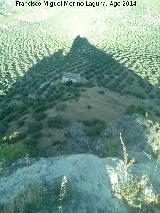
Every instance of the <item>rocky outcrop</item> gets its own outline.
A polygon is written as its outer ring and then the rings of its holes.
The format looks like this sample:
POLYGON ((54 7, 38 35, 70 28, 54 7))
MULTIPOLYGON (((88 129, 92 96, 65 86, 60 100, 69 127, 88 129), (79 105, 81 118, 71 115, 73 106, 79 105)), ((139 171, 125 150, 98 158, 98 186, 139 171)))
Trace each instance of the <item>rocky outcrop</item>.
MULTIPOLYGON (((47 185, 54 186, 57 185, 57 181, 61 182, 65 176, 70 188, 70 192, 66 201, 63 206, 63 212, 68 213, 79 213, 92 212, 96 213, 101 212, 125 213, 126 211, 125 207, 115 198, 113 196, 112 192, 112 188, 107 170, 111 166, 115 167, 120 161, 117 159, 101 159, 93 155, 87 155, 75 155, 64 157, 42 158, 31 165, 18 169, 8 176, 6 177, 0 177, 0 203, 1 207, 11 205, 13 199, 28 188, 35 185, 40 182, 47 183, 47 185)), ((59 213, 58 206, 55 198, 55 204, 53 201, 52 211, 47 210, 47 202, 45 204, 46 206, 42 206, 41 212, 50 212, 59 213)), ((53 193, 57 190, 53 187, 53 193)))
POLYGON ((159 179, 160 175, 160 160, 155 160, 151 161, 146 162, 148 163, 143 163, 133 164, 131 167, 131 173, 135 176, 140 176, 145 175, 150 179, 154 190, 156 194, 160 194, 160 177, 159 179))
MULTIPOLYGON (((106 130, 105 135, 106 139, 110 138, 114 141, 116 137, 119 137, 121 132, 121 134, 124 142, 127 148, 128 153, 130 158, 134 158, 137 162, 141 162, 150 161, 150 160, 155 158, 155 148, 154 139, 156 138, 160 138, 160 133, 157 129, 152 129, 152 131, 150 131, 151 125, 152 127, 152 122, 146 119, 142 116, 135 114, 132 115, 128 115, 120 117, 118 120, 109 125, 108 129, 106 130)), ((123 155, 122 150, 122 148, 119 154, 123 155)))
POLYGON ((121 133, 123 141, 127 149, 128 154, 130 159, 134 158, 137 163, 150 161, 157 158, 157 152, 160 148, 159 144, 160 136, 160 128, 156 127, 155 129, 153 122, 147 119, 142 116, 137 114, 129 115, 122 116, 117 120, 107 126, 105 130, 99 135, 93 138, 89 137, 86 133, 87 126, 80 122, 72 122, 69 128, 69 134, 68 141, 71 146, 72 153, 85 153, 90 152, 102 157, 115 156, 113 157, 123 158, 123 153, 122 145, 120 142, 120 133, 121 133))
MULTIPOLYGON (((97 213, 101 212, 108 213, 123 213, 138 212, 131 207, 131 209, 126 202, 115 195, 114 187, 117 183, 117 176, 124 176, 124 166, 123 161, 119 159, 124 153, 119 153, 118 158, 100 158, 91 154, 83 154, 35 159, 23 158, 13 163, 7 167, 6 174, 0 169, 0 212, 4 213, 17 212, 25 213, 29 212, 48 213, 91 213, 97 213)), ((99 137, 96 144, 95 149, 98 152, 104 151, 103 141, 119 138, 119 134, 121 133, 130 158, 136 159, 136 163, 130 166, 131 177, 135 178, 145 176, 150 180, 154 194, 160 194, 160 161, 155 158, 155 153, 154 140, 160 137, 160 132, 158 127, 153 128, 153 123, 146 121, 144 117, 137 115, 126 116, 122 117, 117 121, 109 125, 104 134, 99 137)), ((91 140, 85 133, 85 126, 79 122, 73 122, 69 128, 70 137, 69 137, 72 148, 76 152, 86 152, 90 149, 89 144, 91 140)), ((158 207, 146 206, 147 211, 156 213, 160 211, 158 207)), ((130 183, 125 186, 130 187, 130 183)))
MULTIPOLYGON (((7 176, 0 176, 0 209, 3 213, 4 208, 8 209, 11 207, 13 212, 19 212, 19 208, 21 208, 22 212, 37 212, 46 213, 50 212, 57 213, 61 212, 70 213, 84 213, 88 212, 97 213, 101 212, 118 213, 125 213, 129 212, 128 208, 118 199, 114 196, 113 189, 113 184, 115 180, 115 175, 111 176, 111 171, 115 171, 119 172, 120 165, 122 165, 122 161, 116 158, 99 158, 90 154, 84 154, 80 155, 76 155, 56 157, 44 158, 34 161, 32 160, 31 164, 26 165, 20 168, 20 160, 18 164, 14 163, 14 170, 12 170, 11 174, 7 176), (26 211, 26 205, 30 209, 26 211), (33 202, 38 206, 34 207, 33 202), (19 197, 19 203, 17 200, 19 197)), ((156 161, 148 164, 137 164, 131 167, 131 169, 135 176, 143 174, 148 175, 150 179, 154 181, 153 185, 155 188, 157 193, 160 193, 160 182, 159 178, 160 172, 160 162, 156 161)))
POLYGON ((71 145, 71 150, 72 148, 73 152, 80 153, 84 153, 88 152, 89 148, 90 138, 86 135, 85 130, 85 126, 80 122, 73 122, 69 128, 69 141, 71 145))

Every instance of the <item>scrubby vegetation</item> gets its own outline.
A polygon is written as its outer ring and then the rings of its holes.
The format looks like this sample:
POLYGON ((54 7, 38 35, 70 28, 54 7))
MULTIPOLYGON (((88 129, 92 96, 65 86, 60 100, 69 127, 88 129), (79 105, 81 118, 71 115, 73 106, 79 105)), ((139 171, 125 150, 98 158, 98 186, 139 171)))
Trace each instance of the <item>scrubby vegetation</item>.
POLYGON ((84 121, 84 124, 87 126, 85 127, 89 127, 86 129, 88 135, 92 137, 99 136, 101 134, 105 127, 105 123, 101 120, 94 120, 90 121, 84 121))
POLYGON ((152 140, 152 148, 155 155, 157 159, 160 159, 160 139, 159 135, 158 135, 154 133, 158 131, 159 133, 160 128, 160 124, 159 122, 153 123, 152 121, 148 120, 146 120, 146 124, 148 128, 146 128, 146 134, 150 135, 153 139, 152 140))
POLYGON ((0 145, 0 162, 2 163, 6 163, 4 164, 10 163, 20 158, 24 157, 29 154, 29 150, 28 149, 24 144, 20 143, 12 144, 4 143, 0 145))
POLYGON ((158 194, 157 196, 153 190, 152 184, 148 177, 144 175, 140 177, 134 177, 134 175, 130 172, 129 168, 134 162, 134 160, 129 160, 125 144, 124 143, 120 133, 120 137, 121 143, 123 147, 123 153, 124 157, 123 162, 119 167, 120 167, 117 171, 111 170, 110 176, 113 189, 115 196, 123 200, 130 206, 136 209, 135 211, 140 211, 137 209, 141 209, 143 211, 145 208, 145 206, 154 205, 160 204, 160 198, 158 194))
POLYGON ((114 157, 119 155, 119 150, 120 148, 119 143, 118 143, 114 140, 110 140, 112 139, 105 141, 103 144, 103 150, 101 154, 100 152, 100 156, 103 157, 114 157))

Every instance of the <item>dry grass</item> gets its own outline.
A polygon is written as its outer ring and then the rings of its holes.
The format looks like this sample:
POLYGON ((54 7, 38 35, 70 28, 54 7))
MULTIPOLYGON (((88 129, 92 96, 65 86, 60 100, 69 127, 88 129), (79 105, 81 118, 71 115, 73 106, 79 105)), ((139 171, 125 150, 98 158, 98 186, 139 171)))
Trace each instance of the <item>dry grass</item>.
MULTIPOLYGON (((99 119, 104 121, 108 123, 113 121, 117 119, 124 114, 126 110, 129 105, 144 105, 143 101, 135 97, 127 95, 121 95, 104 88, 103 87, 103 91, 106 93, 103 95, 98 93, 100 92, 97 91, 101 90, 97 87, 93 87, 95 88, 90 88, 86 89, 86 91, 81 93, 81 96, 78 101, 75 100, 67 102, 68 107, 66 108, 64 112, 60 112, 60 113, 64 118, 75 121, 79 120, 81 121, 86 120, 90 121, 94 119, 99 119), (87 108, 88 105, 91 106, 91 110, 87 108)), ((56 110, 52 109, 47 112, 50 114, 55 114, 55 111, 56 110)))
POLYGON ((116 169, 111 168, 110 173, 110 177, 112 186, 114 193, 115 196, 119 199, 124 201, 131 207, 138 209, 142 209, 144 205, 155 205, 160 204, 160 202, 159 195, 155 194, 152 184, 152 183, 148 176, 144 175, 140 176, 134 176, 130 171, 129 167, 134 163, 134 159, 130 160, 128 160, 128 156, 126 147, 122 139, 121 134, 120 135, 120 140, 123 148, 123 152, 124 158, 122 163, 119 167, 118 171, 114 170, 116 169))

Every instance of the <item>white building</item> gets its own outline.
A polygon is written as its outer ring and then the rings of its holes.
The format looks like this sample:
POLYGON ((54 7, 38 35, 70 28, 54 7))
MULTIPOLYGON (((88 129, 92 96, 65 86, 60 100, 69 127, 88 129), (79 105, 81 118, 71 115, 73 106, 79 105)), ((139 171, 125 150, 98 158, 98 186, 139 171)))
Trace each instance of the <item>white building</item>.
POLYGON ((65 83, 69 81, 72 81, 73 83, 77 83, 81 81, 81 75, 80 74, 72 73, 64 73, 62 77, 62 82, 65 83))

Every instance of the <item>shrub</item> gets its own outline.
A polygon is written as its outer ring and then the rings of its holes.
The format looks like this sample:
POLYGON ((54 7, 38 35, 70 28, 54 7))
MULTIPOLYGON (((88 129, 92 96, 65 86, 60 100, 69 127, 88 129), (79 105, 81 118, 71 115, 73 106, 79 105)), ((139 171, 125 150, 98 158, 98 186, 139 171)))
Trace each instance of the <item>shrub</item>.
MULTIPOLYGON (((28 138, 24 140, 24 143, 28 146, 36 146, 37 145, 39 141, 38 142, 39 136, 38 138, 34 138, 33 134, 32 136, 31 136, 28 138)), ((36 136, 35 135, 35 137, 36 137, 36 136)))
POLYGON ((20 132, 18 135, 17 141, 18 139, 18 141, 22 140, 27 136, 27 132, 23 131, 24 132, 20 132))
POLYGON ((103 121, 99 120, 93 120, 91 124, 88 124, 91 126, 87 132, 88 135, 94 137, 101 134, 101 133, 104 129, 105 125, 103 121))
POLYGON ((100 152, 101 156, 102 157, 114 157, 118 156, 119 150, 119 145, 114 142, 116 141, 108 140, 104 143, 103 148, 103 150, 101 154, 100 152))
POLYGON ((150 94, 149 97, 152 99, 156 98, 154 94, 150 94))
POLYGON ((72 85, 74 83, 70 80, 65 83, 67 85, 65 86, 69 86, 68 87, 72 85))
POLYGON ((22 119, 17 122, 17 123, 19 127, 21 127, 25 125, 25 120, 22 120, 22 119))
POLYGON ((9 122, 8 123, 17 119, 17 114, 11 113, 9 114, 5 117, 5 121, 9 122))
POLYGON ((144 107, 140 106, 138 106, 136 110, 137 112, 138 113, 144 115, 145 115, 146 111, 144 107))
POLYGON ((56 110, 60 111, 64 111, 66 109, 67 105, 64 103, 59 103, 58 105, 57 103, 56 110))
POLYGON ((22 114, 24 111, 28 109, 27 105, 23 104, 22 103, 19 107, 18 105, 17 112, 18 114, 22 114))
POLYGON ((155 115, 158 117, 160 117, 160 111, 158 110, 153 110, 155 111, 155 115))
POLYGON ((102 90, 99 90, 98 93, 104 95, 106 93, 102 90))
POLYGON ((38 131, 42 129, 42 123, 37 121, 32 121, 34 122, 30 124, 29 129, 30 132, 34 132, 38 131))
POLYGON ((148 109, 152 111, 154 109, 153 106, 148 106, 148 109))
POLYGON ((75 83, 74 84, 75 87, 80 87, 84 85, 84 84, 80 82, 77 82, 75 83))
POLYGON ((14 105, 13 107, 11 106, 6 106, 2 112, 1 110, 0 117, 1 121, 2 120, 8 115, 11 113, 12 113, 12 112, 14 108, 14 105))
POLYGON ((8 123, 5 121, 1 122, 0 123, 0 135, 3 135, 5 132, 6 134, 6 132, 8 128, 8 123))
POLYGON ((61 140, 57 140, 53 142, 52 145, 53 146, 61 146, 65 144, 67 142, 65 140, 59 141, 61 140))
POLYGON ((146 113, 146 109, 142 106, 137 106, 131 105, 127 107, 125 114, 134 114, 135 113, 140 114, 144 116, 146 113))
POLYGON ((145 93, 143 91, 139 90, 133 91, 135 90, 129 92, 129 93, 134 96, 136 96, 136 97, 141 99, 145 99, 145 93))
POLYGON ((25 145, 21 143, 11 144, 10 144, 5 143, 0 145, 0 162, 7 163, 9 163, 18 159, 25 156, 29 153, 29 151, 25 145))
POLYGON ((43 133, 39 131, 34 133, 31 135, 31 138, 38 139, 42 137, 43 137, 43 133))
POLYGON ((132 105, 129 105, 126 110, 125 114, 132 114, 136 112, 136 106, 132 105))
POLYGON ((64 121, 61 116, 56 116, 54 117, 50 117, 47 122, 48 127, 53 128, 62 128, 64 124, 64 121))
MULTIPOLYGON (((36 108, 34 110, 35 113, 39 113, 44 111, 45 109, 46 111, 46 106, 44 105, 40 106, 36 106, 36 108)), ((38 105, 38 103, 34 103, 37 105, 38 105)))
POLYGON ((39 112, 41 113, 36 113, 34 114, 34 118, 36 121, 40 121, 43 120, 47 115, 43 112, 39 112))
POLYGON ((130 173, 129 168, 134 162, 133 160, 129 161, 127 151, 124 143, 120 134, 120 138, 123 149, 123 154, 124 158, 122 163, 119 164, 119 168, 116 169, 112 168, 109 170, 109 174, 111 181, 113 191, 115 196, 120 199, 125 201, 130 206, 137 209, 140 209, 144 206, 142 205, 156 204, 159 202, 158 199, 158 195, 157 195, 153 192, 153 188, 147 176, 143 175, 140 177, 135 177, 130 173))

